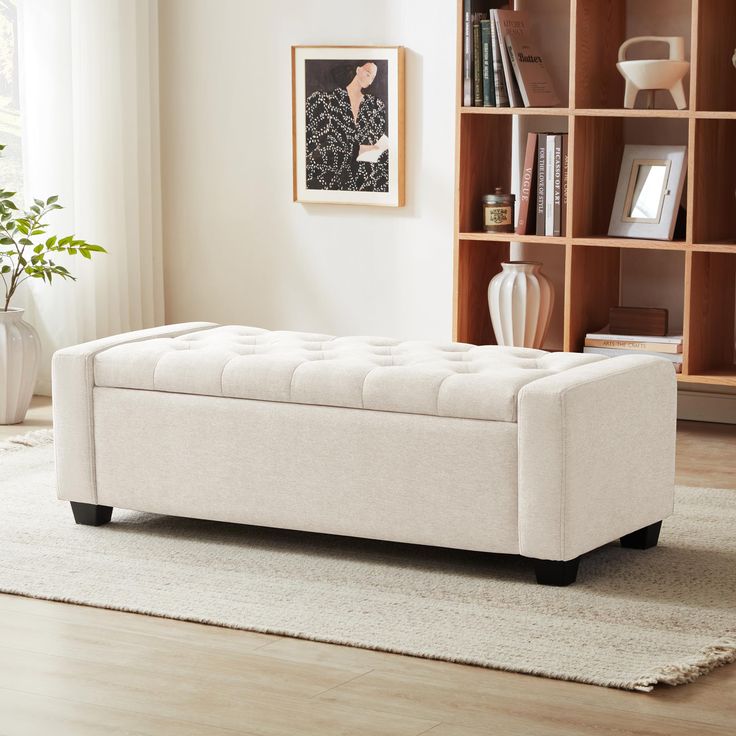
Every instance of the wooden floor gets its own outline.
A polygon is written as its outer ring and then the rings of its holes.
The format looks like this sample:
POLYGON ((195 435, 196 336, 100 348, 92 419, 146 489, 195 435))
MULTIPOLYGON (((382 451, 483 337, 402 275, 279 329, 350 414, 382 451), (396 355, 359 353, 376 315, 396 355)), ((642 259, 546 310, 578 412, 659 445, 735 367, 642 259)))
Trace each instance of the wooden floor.
MULTIPOLYGON (((686 687, 660 687, 650 694, 633 693, 416 658, 0 594, 0 735, 85 736, 89 734, 147 734, 158 736, 257 735, 432 736, 555 736, 648 734, 654 736, 736 734, 736 665, 727 666, 686 687)), ((736 489, 736 426, 682 423, 678 435, 678 483, 736 489)), ((0 438, 51 424, 47 400, 37 399, 27 425, 0 429, 0 438)))

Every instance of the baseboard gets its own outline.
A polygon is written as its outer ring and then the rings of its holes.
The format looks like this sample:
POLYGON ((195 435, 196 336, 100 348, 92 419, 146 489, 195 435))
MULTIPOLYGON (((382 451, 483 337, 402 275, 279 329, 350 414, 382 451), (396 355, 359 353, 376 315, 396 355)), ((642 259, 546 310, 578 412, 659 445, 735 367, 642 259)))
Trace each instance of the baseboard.
POLYGON ((709 392, 680 389, 678 393, 678 419, 722 423, 736 424, 736 393, 709 392))

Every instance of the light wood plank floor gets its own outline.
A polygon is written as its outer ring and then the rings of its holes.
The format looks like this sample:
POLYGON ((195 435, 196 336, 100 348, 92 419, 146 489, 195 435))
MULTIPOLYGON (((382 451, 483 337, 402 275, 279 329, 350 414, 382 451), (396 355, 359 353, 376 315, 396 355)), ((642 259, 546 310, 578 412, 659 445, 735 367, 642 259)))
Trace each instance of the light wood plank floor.
MULTIPOLYGON (((676 688, 662 687, 647 695, 383 653, 0 594, 0 735, 83 736, 101 734, 143 734, 155 736, 306 735, 487 736, 562 736, 647 734, 653 736, 736 734, 736 665, 726 666, 691 685, 676 688)), ((682 422, 678 434, 678 483, 736 489, 736 426, 682 422)), ((48 399, 36 398, 26 424, 0 428, 0 439, 51 424, 48 399)))

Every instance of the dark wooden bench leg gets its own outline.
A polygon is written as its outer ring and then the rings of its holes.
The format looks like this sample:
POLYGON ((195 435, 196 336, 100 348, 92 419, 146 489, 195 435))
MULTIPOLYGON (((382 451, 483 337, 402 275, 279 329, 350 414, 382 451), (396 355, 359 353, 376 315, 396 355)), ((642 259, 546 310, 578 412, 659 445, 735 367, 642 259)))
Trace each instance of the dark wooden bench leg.
POLYGON ((640 549, 647 549, 657 546, 661 528, 662 520, 642 528, 636 531, 621 537, 621 546, 625 548, 640 549))
POLYGON ((579 565, 580 557, 567 561, 559 561, 535 559, 534 564, 537 583, 541 585, 556 586, 560 587, 569 585, 575 582, 577 575, 579 565))
POLYGON ((84 503, 71 501, 70 503, 76 524, 99 526, 109 523, 111 519, 113 508, 108 506, 84 503))

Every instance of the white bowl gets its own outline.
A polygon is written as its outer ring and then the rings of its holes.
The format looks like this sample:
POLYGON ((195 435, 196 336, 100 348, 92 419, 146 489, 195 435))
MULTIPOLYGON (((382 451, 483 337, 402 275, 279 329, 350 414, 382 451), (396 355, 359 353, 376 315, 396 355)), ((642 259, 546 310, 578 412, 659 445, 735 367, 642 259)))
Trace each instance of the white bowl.
POLYGON ((684 77, 689 70, 690 62, 664 59, 656 60, 629 60, 618 62, 617 67, 622 75, 640 90, 657 89, 664 89, 668 90, 684 77))

